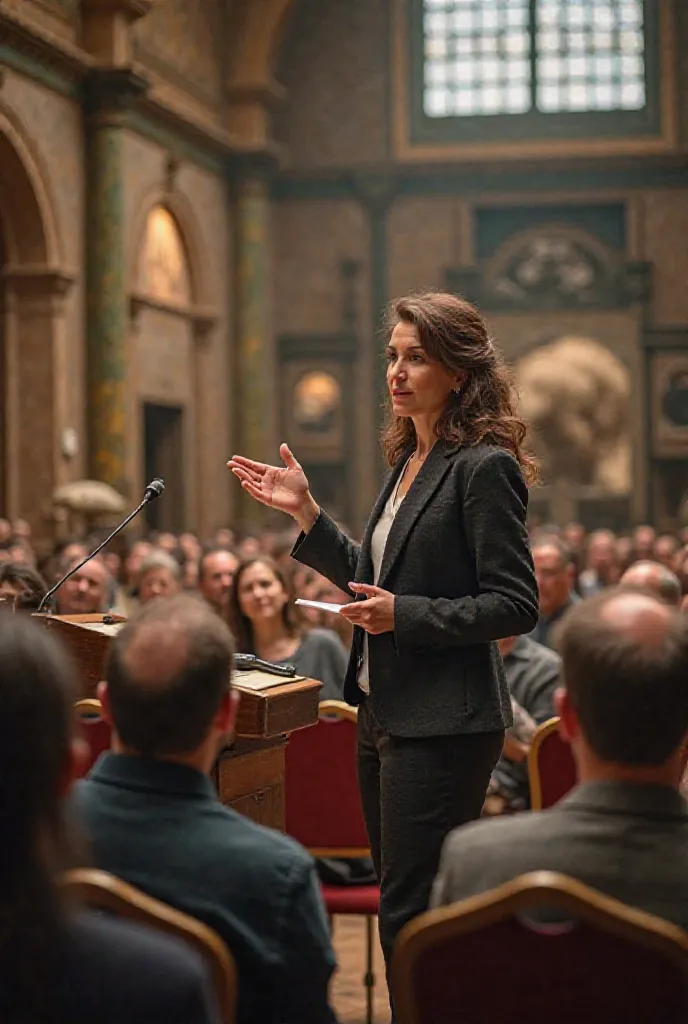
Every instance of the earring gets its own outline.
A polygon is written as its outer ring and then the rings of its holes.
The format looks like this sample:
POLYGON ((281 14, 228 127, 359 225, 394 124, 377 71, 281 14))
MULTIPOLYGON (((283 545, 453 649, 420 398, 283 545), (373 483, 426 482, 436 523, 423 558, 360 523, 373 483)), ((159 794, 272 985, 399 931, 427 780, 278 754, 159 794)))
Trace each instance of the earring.
POLYGON ((461 392, 461 385, 457 385, 453 390, 453 393, 458 396, 461 392))

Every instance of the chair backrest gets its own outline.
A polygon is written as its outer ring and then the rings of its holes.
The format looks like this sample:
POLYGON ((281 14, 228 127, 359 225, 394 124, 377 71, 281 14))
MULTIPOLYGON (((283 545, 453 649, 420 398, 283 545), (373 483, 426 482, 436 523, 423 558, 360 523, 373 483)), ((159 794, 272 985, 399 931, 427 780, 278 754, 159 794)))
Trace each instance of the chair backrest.
POLYGON ((292 733, 287 746, 285 779, 286 831, 318 857, 360 857, 369 855, 369 846, 357 783, 356 740, 356 709, 338 701, 325 701, 320 704, 317 725, 292 733))
POLYGON ((555 717, 540 725, 533 736, 528 756, 528 766, 531 806, 532 810, 541 810, 553 806, 575 786, 577 781, 577 770, 570 746, 562 738, 559 731, 559 718, 555 717))
POLYGON ((106 872, 95 869, 78 869, 65 873, 60 880, 61 886, 74 900, 91 908, 108 912, 118 917, 126 918, 176 937, 192 947, 200 955, 207 965, 225 1024, 234 1024, 236 1011, 237 989, 237 972, 233 956, 219 936, 205 924, 153 898, 106 872))
POLYGON ((688 1020, 688 937, 681 929, 602 895, 569 878, 548 872, 535 872, 508 883, 489 893, 421 915, 402 930, 394 950, 391 978, 397 1024, 457 1024, 461 1022, 526 1021, 530 1024, 611 1024, 646 1024, 651 1021, 674 1024, 688 1020))
POLYGON ((94 698, 86 698, 76 702, 74 708, 78 733, 88 746, 89 756, 81 772, 82 776, 87 774, 102 753, 111 748, 111 727, 102 717, 102 706, 100 701, 94 698))

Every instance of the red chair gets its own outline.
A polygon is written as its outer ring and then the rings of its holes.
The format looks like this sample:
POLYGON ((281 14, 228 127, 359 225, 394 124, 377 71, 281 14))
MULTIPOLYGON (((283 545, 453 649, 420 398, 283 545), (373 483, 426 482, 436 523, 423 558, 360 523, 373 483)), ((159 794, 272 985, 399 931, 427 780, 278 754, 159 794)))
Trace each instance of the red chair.
POLYGON ((81 777, 88 774, 98 758, 102 753, 110 749, 111 743, 111 726, 102 719, 102 706, 99 700, 92 698, 86 698, 76 702, 74 706, 78 733, 87 744, 89 756, 81 773, 81 777))
POLYGON ((549 872, 535 872, 509 882, 493 891, 422 915, 402 929, 396 944, 390 974, 397 1024, 523 1024, 613 1024, 685 1023, 688 1019, 688 936, 679 928, 598 893, 569 878, 549 872))
MULTIPOLYGON (((336 700, 320 703, 320 717, 316 726, 292 733, 287 747, 285 781, 286 803, 286 831, 317 857, 369 857, 369 847, 357 784, 356 749, 356 709, 336 700)), ((324 904, 331 918, 339 914, 360 915, 366 918, 367 940, 367 957, 365 981, 367 1000, 367 1023, 372 1023, 374 978, 373 965, 373 919, 379 912, 379 889, 378 885, 340 886, 322 884, 324 904)))
POLYGON ((570 746, 563 740, 559 731, 559 718, 555 717, 540 725, 533 736, 528 756, 528 767, 531 809, 535 811, 545 809, 554 805, 577 784, 577 770, 570 746))

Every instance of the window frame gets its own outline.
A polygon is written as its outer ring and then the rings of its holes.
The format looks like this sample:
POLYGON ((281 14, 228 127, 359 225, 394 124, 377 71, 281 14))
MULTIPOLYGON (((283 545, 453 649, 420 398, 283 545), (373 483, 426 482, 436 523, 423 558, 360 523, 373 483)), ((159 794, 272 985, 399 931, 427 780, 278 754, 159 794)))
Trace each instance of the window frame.
MULTIPOLYGON (((409 106, 409 142, 411 146, 436 145, 557 141, 596 138, 616 139, 643 136, 661 137, 660 5, 652 0, 643 0, 645 33, 644 51, 646 102, 644 108, 637 110, 584 111, 545 112, 532 109, 524 113, 435 117, 428 116, 424 110, 424 0, 405 0, 408 30, 407 43, 409 106)), ((531 0, 531 25, 534 21, 535 0, 531 0)))

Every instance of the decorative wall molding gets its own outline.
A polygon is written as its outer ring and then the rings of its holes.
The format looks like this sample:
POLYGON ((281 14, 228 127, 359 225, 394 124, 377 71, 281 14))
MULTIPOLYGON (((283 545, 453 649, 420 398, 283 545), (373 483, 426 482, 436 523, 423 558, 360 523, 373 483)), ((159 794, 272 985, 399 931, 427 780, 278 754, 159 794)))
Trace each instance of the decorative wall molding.
POLYGON ((76 96, 78 86, 88 70, 94 65, 93 59, 82 49, 55 35, 23 20, 10 11, 0 9, 0 60, 16 70, 25 73, 50 88, 67 95, 76 96))

